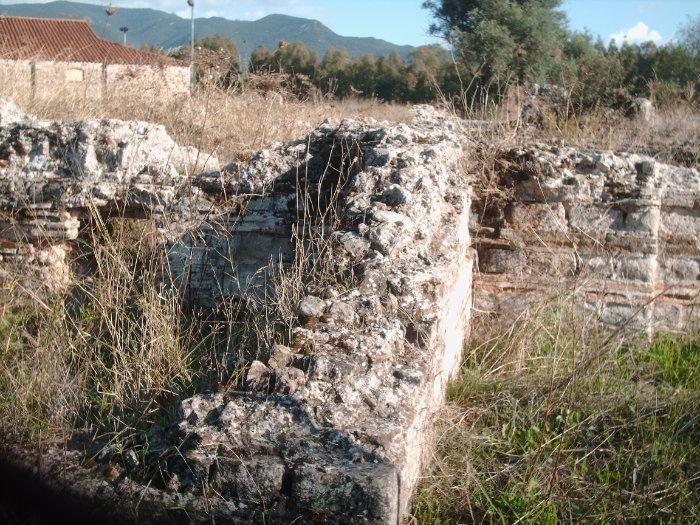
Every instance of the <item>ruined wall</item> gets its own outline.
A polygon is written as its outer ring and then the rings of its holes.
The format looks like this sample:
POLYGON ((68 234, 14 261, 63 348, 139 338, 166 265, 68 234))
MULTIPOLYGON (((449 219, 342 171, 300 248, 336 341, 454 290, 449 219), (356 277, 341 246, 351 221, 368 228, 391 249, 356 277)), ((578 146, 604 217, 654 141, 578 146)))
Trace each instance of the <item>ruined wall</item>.
POLYGON ((135 216, 157 216, 170 241, 167 246, 173 283, 192 301, 211 307, 262 282, 273 261, 288 265, 308 232, 328 238, 338 268, 353 270, 341 285, 315 289, 308 283, 297 309, 298 321, 290 345, 259 349, 266 362, 247 363, 247 379, 238 391, 202 393, 182 402, 175 425, 146 434, 156 477, 144 484, 130 478, 126 459, 117 478, 106 479, 100 465, 64 474, 62 450, 46 453, 44 476, 60 488, 105 506, 105 515, 137 517, 140 523, 206 522, 398 523, 406 513, 430 445, 433 412, 441 405, 448 379, 456 373, 474 312, 509 319, 530 304, 573 289, 583 309, 604 324, 619 326, 630 321, 643 330, 686 329, 696 323, 700 270, 700 178, 697 171, 658 164, 645 157, 584 152, 542 144, 501 154, 496 191, 472 203, 470 183, 460 162, 467 133, 461 122, 427 107, 417 107, 413 124, 378 123, 370 120, 327 121, 304 139, 267 148, 245 163, 234 163, 219 171, 214 164, 187 167, 198 152, 177 146, 161 127, 138 122, 92 121, 73 124, 35 121, 0 98, 0 235, 3 259, 51 269, 61 260, 92 208, 135 216), (472 244, 479 254, 476 269, 472 244))
POLYGON ((556 295, 574 291, 583 310, 592 318, 612 327, 627 323, 649 333, 658 330, 685 331, 700 324, 698 297, 700 290, 700 176, 697 170, 661 164, 648 157, 628 154, 597 153, 540 144, 503 153, 498 163, 500 170, 497 191, 476 204, 472 224, 479 256, 478 273, 475 278, 475 307, 479 312, 503 314, 510 318, 528 305, 556 295))
POLYGON ((136 89, 147 94, 151 93, 155 96, 169 96, 189 93, 190 85, 190 68, 179 66, 137 66, 114 64, 110 64, 105 66, 105 82, 109 90, 122 90, 126 92, 136 89))
POLYGON ((339 264, 352 265, 358 280, 350 290, 324 297, 305 297, 300 307, 301 324, 289 348, 272 348, 268 368, 258 362, 253 370, 275 384, 273 397, 220 394, 196 397, 183 403, 176 436, 196 436, 195 441, 228 444, 233 461, 211 448, 179 445, 185 460, 171 469, 180 491, 195 496, 203 479, 210 479, 229 506, 227 512, 237 514, 242 506, 257 517, 279 500, 284 503, 268 513, 269 519, 316 521, 339 523, 395 523, 406 513, 430 444, 431 416, 443 400, 446 384, 459 366, 463 342, 469 330, 472 265, 468 228, 470 201, 458 169, 462 143, 457 122, 422 107, 413 126, 384 124, 380 128, 360 121, 326 122, 307 139, 261 152, 248 165, 228 167, 229 186, 238 185, 239 194, 252 194, 242 215, 234 215, 217 230, 208 225, 189 234, 171 253, 172 268, 186 268, 181 284, 187 287, 190 298, 207 303, 236 294, 272 260, 291 256, 290 234, 307 220, 319 197, 319 188, 346 166, 347 181, 339 183, 334 211, 338 215, 332 236, 339 264), (241 469, 251 473, 248 480, 236 475, 241 469))
POLYGON ((266 518, 277 522, 396 523, 405 513, 429 448, 432 415, 442 402, 447 381, 458 369, 463 341, 469 331, 472 265, 469 233, 470 197, 459 170, 462 136, 459 123, 428 108, 419 108, 413 126, 359 121, 327 122, 305 139, 263 151, 246 164, 228 166, 225 171, 199 175, 186 187, 167 159, 173 144, 158 145, 159 128, 136 123, 82 123, 73 125, 21 121, 0 126, 0 204, 32 245, 59 245, 75 231, 65 226, 57 238, 32 237, 26 230, 36 221, 48 229, 38 209, 78 218, 89 205, 106 206, 116 202, 125 210, 177 213, 183 205, 193 222, 170 247, 176 283, 193 299, 210 304, 241 291, 241 284, 293 245, 290 231, 331 207, 337 215, 331 236, 338 263, 353 267, 354 281, 336 292, 305 297, 299 306, 299 324, 290 347, 263 349, 270 361, 251 364, 247 391, 201 394, 183 402, 177 424, 150 434, 155 452, 172 459, 155 469, 163 475, 145 488, 125 477, 107 482, 98 466, 70 484, 76 491, 129 514, 146 509, 139 521, 186 522, 193 517, 244 524, 266 518), (124 137, 141 129, 142 149, 124 137), (196 194, 195 200, 177 190, 185 187, 196 194), (171 508, 175 493, 179 510, 171 508))
POLYGON ((178 146, 168 135, 163 126, 138 122, 125 122, 114 120, 88 121, 75 123, 42 121, 26 115, 8 99, 0 96, 0 240, 0 260, 6 268, 0 271, 0 281, 4 278, 3 271, 16 271, 30 275, 39 272, 34 280, 41 289, 61 289, 67 281, 66 257, 86 220, 97 210, 133 217, 158 216, 166 223, 176 222, 185 230, 190 221, 200 222, 213 205, 200 196, 201 191, 190 188, 188 175, 194 172, 219 169, 216 158, 200 154, 193 148, 178 146))

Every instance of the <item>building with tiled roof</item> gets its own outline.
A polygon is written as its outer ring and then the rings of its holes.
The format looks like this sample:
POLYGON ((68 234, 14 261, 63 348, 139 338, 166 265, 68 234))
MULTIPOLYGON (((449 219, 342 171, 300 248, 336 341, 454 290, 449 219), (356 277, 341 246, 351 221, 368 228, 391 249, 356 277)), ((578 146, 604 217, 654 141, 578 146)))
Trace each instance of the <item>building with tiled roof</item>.
POLYGON ((99 38, 86 20, 53 19, 22 17, 0 16, 0 64, 6 69, 14 69, 11 73, 18 75, 18 80, 26 79, 32 96, 37 95, 39 91, 55 89, 58 83, 86 93, 94 97, 101 96, 107 91, 107 87, 116 84, 155 91, 186 92, 189 88, 190 69, 188 63, 165 55, 121 45, 99 38))
POLYGON ((188 67, 187 63, 162 55, 118 44, 99 38, 86 20, 53 19, 0 16, 0 54, 17 58, 112 64, 153 65, 176 65, 188 67))

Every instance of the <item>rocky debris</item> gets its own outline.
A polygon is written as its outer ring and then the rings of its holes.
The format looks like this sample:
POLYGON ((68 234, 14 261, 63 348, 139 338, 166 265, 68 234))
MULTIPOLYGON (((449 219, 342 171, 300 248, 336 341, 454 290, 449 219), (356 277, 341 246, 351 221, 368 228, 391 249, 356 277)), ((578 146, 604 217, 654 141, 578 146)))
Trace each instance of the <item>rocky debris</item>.
POLYGON ((649 122, 653 121, 656 115, 656 109, 651 100, 642 97, 638 97, 633 100, 633 104, 631 110, 631 116, 641 118, 645 122, 649 123, 649 122))
POLYGON ((69 212, 74 209, 100 208, 120 204, 135 208, 134 213, 164 211, 188 183, 187 172, 191 169, 204 170, 218 169, 216 160, 205 156, 192 148, 178 146, 168 135, 163 126, 141 122, 126 122, 114 120, 71 122, 42 121, 18 122, 0 126, 0 205, 4 210, 27 211, 48 209, 69 212))
POLYGON ((650 99, 642 97, 632 97, 625 89, 621 89, 616 92, 614 107, 617 110, 622 112, 626 117, 634 119, 641 119, 644 123, 649 123, 653 121, 656 115, 656 109, 653 103, 650 99))
POLYGON ((339 323, 343 323, 353 325, 356 320, 356 311, 354 306, 346 302, 337 300, 331 302, 331 306, 328 310, 327 318, 339 323))
POLYGON ((262 362, 256 360, 251 363, 246 376, 246 387, 252 391, 264 391, 267 389, 269 381, 271 377, 271 370, 262 362))
POLYGON ((28 116, 9 98, 4 96, 0 96, 0 126, 8 126, 15 123, 23 121, 28 119, 28 116))
POLYGON ((567 93, 565 89, 559 86, 548 84, 531 84, 525 93, 525 97, 520 114, 520 119, 523 124, 541 127, 556 120, 559 117, 565 114, 567 109, 567 93))
POLYGON ((292 398, 284 396, 257 397, 240 393, 200 395, 183 403, 180 410, 180 422, 173 431, 182 455, 169 464, 168 471, 177 481, 179 493, 200 493, 203 486, 230 505, 226 514, 215 517, 230 520, 236 516, 243 516, 251 523, 266 521, 283 523, 290 519, 306 517, 305 522, 328 523, 389 523, 387 517, 396 518, 398 487, 395 467, 380 460, 375 456, 353 445, 344 434, 326 426, 320 426, 304 406, 292 398))
POLYGON ((277 344, 273 346, 272 350, 270 352, 270 356, 268 360, 268 365, 274 369, 282 368, 286 367, 292 363, 294 358, 294 353, 292 349, 286 346, 277 344))
POLYGON ((274 375, 275 386, 274 387, 274 392, 279 394, 288 395, 294 394, 305 383, 306 379, 304 372, 298 368, 290 367, 283 367, 275 370, 274 375))
POLYGON ((557 146, 535 144, 502 153, 499 187, 508 198, 491 207, 480 201, 475 203, 472 227, 479 256, 478 273, 475 279, 475 307, 482 312, 499 312, 509 317, 533 302, 560 293, 577 288, 581 304, 593 317, 606 324, 617 326, 627 322, 645 331, 666 330, 685 330, 700 324, 698 301, 700 285, 700 175, 697 170, 661 164, 649 157, 608 152, 588 152, 557 146))
POLYGON ((307 296, 300 302, 298 310, 299 316, 305 318, 321 318, 326 310, 326 303, 323 299, 313 296, 307 296))

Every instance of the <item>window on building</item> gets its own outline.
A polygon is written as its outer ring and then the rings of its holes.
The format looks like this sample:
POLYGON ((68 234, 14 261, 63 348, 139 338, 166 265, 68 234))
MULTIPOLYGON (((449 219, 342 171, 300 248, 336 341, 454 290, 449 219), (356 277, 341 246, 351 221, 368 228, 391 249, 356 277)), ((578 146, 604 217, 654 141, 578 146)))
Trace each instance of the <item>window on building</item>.
POLYGON ((84 72, 82 69, 73 68, 65 70, 65 82, 80 82, 84 81, 84 72))

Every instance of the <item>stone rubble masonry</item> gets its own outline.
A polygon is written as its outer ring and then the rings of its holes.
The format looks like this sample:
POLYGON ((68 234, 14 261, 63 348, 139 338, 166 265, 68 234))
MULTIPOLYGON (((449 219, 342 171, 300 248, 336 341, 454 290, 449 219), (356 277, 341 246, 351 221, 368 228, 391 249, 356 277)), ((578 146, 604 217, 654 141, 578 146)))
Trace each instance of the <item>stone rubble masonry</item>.
MULTIPOLYGON (((244 215, 238 210, 183 237, 181 243, 171 248, 171 266, 179 286, 186 286, 190 299, 204 303, 241 293, 271 260, 288 259, 294 250, 289 238, 317 201, 326 199, 323 187, 344 165, 349 177, 338 188, 336 238, 339 258, 351 260, 360 278, 355 288, 335 299, 307 297, 300 304, 300 318, 312 321, 296 328, 289 359, 279 347, 270 360, 271 371, 257 361, 248 376, 249 386, 275 379, 275 395, 221 393, 198 396, 183 402, 173 440, 185 459, 171 468, 173 486, 186 494, 199 494, 208 481, 230 504, 229 512, 260 518, 262 512, 278 522, 397 523, 406 512, 428 449, 432 413, 441 405, 447 381, 458 370, 463 342, 469 331, 472 265, 468 224, 471 197, 459 170, 463 139, 458 122, 426 107, 419 107, 413 125, 329 120, 304 140, 264 150, 247 165, 227 167, 227 191, 257 195, 246 202, 244 215)), ((206 188, 206 175, 195 184, 206 188)))
POLYGON ((294 247, 290 237, 301 221, 332 206, 339 216, 333 238, 339 258, 354 266, 357 278, 350 290, 325 302, 309 300, 290 348, 273 347, 268 364, 256 362, 248 375, 249 391, 201 394, 182 402, 176 425, 149 433, 150 446, 172 460, 163 463, 161 484, 142 485, 124 475, 139 459, 125 452, 121 474, 115 476, 112 468, 62 469, 60 453, 44 455, 42 478, 76 498, 89 498, 115 518, 138 515, 140 522, 187 522, 254 523, 263 520, 282 523, 399 523, 406 511, 430 446, 432 415, 442 403, 447 382, 456 373, 470 324, 472 263, 469 232, 470 196, 459 168, 463 145, 461 123, 428 107, 417 107, 413 125, 362 121, 326 122, 304 139, 262 151, 249 162, 187 179, 174 169, 175 161, 189 161, 192 151, 176 147, 159 126, 111 121, 72 124, 34 121, 7 108, 0 111, 0 208, 9 216, 1 234, 7 242, 5 256, 21 258, 21 243, 35 250, 68 246, 91 208, 112 209, 136 216, 174 214, 181 225, 169 247, 175 283, 193 300, 207 304, 242 293, 270 261, 288 258, 294 247), (262 381, 275 387, 266 395, 255 388, 262 381))
POLYGON ((140 461, 133 451, 124 452, 121 466, 99 464, 89 469, 63 469, 60 452, 44 456, 44 480, 94 502, 118 518, 137 514, 141 522, 299 523, 398 523, 405 516, 420 472, 430 451, 432 414, 442 403, 447 381, 456 373, 473 312, 512 317, 530 304, 574 288, 582 309, 609 326, 631 323, 644 331, 685 329, 698 324, 698 295, 700 288, 700 177, 697 170, 664 165, 638 155, 587 152, 540 144, 501 153, 497 199, 473 199, 461 158, 468 131, 464 123, 424 106, 417 107, 413 124, 378 123, 371 120, 327 121, 305 138, 262 150, 246 163, 233 163, 219 171, 216 160, 175 144, 162 127, 139 122, 97 121, 74 123, 37 121, 6 100, 0 99, 0 231, 2 263, 24 264, 42 273, 43 283, 68 279, 67 253, 93 209, 135 217, 156 216, 166 234, 172 281, 190 301, 209 306, 258 290, 271 266, 290 263, 299 244, 298 232, 321 229, 331 237, 338 267, 353 268, 355 278, 343 293, 312 292, 298 304, 299 323, 290 346, 268 348, 269 360, 251 362, 243 391, 200 394, 182 402, 175 425, 150 431, 144 438, 160 461, 161 477, 144 486, 127 475, 140 461), (333 231, 323 230, 317 219, 334 212, 333 231))
POLYGON ((0 99, 0 240, 0 261, 38 269, 44 288, 60 289, 66 278, 65 256, 78 236, 81 227, 94 210, 111 211, 120 215, 139 217, 156 214, 160 216, 178 216, 186 226, 188 216, 207 213, 212 204, 199 198, 200 190, 188 188, 189 175, 196 171, 218 169, 218 161, 191 148, 178 146, 169 136, 163 126, 141 122, 124 122, 115 120, 87 121, 74 123, 45 121, 26 115, 6 97, 0 99))
POLYGON ((474 284, 475 311, 505 315, 510 318, 528 305, 570 290, 575 290, 583 309, 604 324, 618 326, 625 323, 649 333, 660 330, 685 331, 700 325, 700 175, 697 170, 661 164, 648 157, 626 153, 590 152, 543 144, 536 144, 503 153, 498 165, 502 166, 499 183, 503 198, 475 202, 472 227, 479 258, 474 284))

